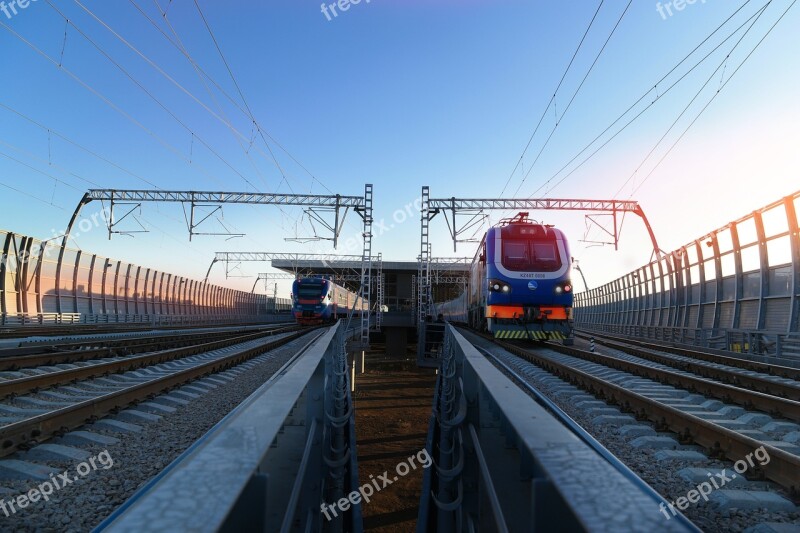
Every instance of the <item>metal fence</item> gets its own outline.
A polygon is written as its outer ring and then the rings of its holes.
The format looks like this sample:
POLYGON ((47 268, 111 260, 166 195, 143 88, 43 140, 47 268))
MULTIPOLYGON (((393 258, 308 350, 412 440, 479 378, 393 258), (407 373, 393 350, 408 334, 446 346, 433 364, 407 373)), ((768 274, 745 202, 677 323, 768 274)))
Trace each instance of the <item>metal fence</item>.
POLYGON ((124 321, 137 321, 135 317, 169 316, 240 317, 259 316, 277 312, 288 312, 292 306, 290 301, 235 290, 107 258, 81 250, 63 249, 53 240, 45 241, 0 230, 2 253, 0 260, 0 315, 4 324, 45 323, 75 323, 75 314, 81 318, 77 322, 103 323, 105 317, 112 317, 111 322, 119 322, 121 317, 126 317, 124 321))
POLYGON ((649 264, 605 285, 576 295, 575 314, 576 325, 582 329, 597 330, 718 348, 730 351, 777 355, 800 356, 800 336, 798 332, 800 317, 800 236, 797 213, 800 208, 800 191, 707 234, 669 254, 664 254, 649 264))

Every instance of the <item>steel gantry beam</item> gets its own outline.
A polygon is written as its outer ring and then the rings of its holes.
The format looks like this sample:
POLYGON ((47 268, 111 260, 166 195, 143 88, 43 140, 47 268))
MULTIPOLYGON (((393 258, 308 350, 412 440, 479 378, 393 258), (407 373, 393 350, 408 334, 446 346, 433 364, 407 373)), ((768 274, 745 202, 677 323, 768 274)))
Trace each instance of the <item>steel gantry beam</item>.
MULTIPOLYGON (((616 249, 619 241, 618 213, 631 213, 640 217, 645 225, 652 243, 654 257, 659 257, 662 253, 653 230, 642 208, 637 201, 576 199, 503 199, 481 198, 431 198, 429 186, 423 186, 421 193, 420 219, 421 223, 419 264, 416 282, 417 294, 417 324, 423 324, 428 314, 431 303, 431 271, 439 265, 434 266, 434 261, 453 262, 459 265, 461 260, 446 259, 436 260, 431 258, 430 223, 439 213, 443 213, 456 251, 458 242, 475 242, 471 239, 460 239, 463 234, 479 225, 484 220, 486 211, 507 210, 534 211, 551 210, 592 212, 587 217, 612 237, 616 249), (609 231, 596 221, 594 216, 609 215, 613 217, 613 230, 609 231), (470 216, 468 220, 459 227, 458 214, 470 216)), ((472 260, 466 259, 464 264, 468 266, 472 260)))
MULTIPOLYGON (((214 214, 224 204, 300 206, 306 208, 306 215, 332 229, 333 236, 325 240, 332 240, 336 250, 347 213, 351 209, 361 216, 364 221, 363 237, 365 248, 371 251, 373 186, 366 183, 364 196, 324 195, 244 192, 136 190, 92 189, 85 193, 72 215, 63 236, 56 272, 56 285, 61 286, 61 267, 73 227, 77 221, 84 206, 94 201, 109 202, 111 211, 105 216, 110 239, 114 233, 132 233, 147 230, 121 231, 115 229, 117 224, 145 202, 178 203, 183 205, 190 237, 200 234, 195 231, 197 226, 214 214), (122 204, 132 206, 118 221, 114 218, 114 204, 122 204), (199 221, 195 219, 195 208, 200 206, 208 207, 213 210, 199 221), (332 225, 324 221, 320 213, 333 211, 334 221, 332 225), (186 216, 186 204, 190 205, 190 214, 186 216)), ((369 283, 371 270, 367 268, 365 277, 369 283)))
MULTIPOLYGON (((344 282, 360 282, 361 278, 360 274, 335 274, 331 275, 322 273, 310 272, 303 275, 314 276, 329 276, 335 283, 344 282)), ((281 272, 279 273, 263 273, 257 274, 260 280, 274 281, 283 280, 295 280, 298 276, 294 274, 281 272)))
POLYGON ((230 263, 253 262, 271 262, 277 260, 289 261, 295 264, 305 261, 321 261, 325 264, 335 268, 337 263, 352 262, 359 262, 363 259, 361 255, 342 255, 320 254, 294 253, 249 252, 248 252, 216 252, 207 272, 205 279, 207 280, 213 267, 216 263, 221 262, 225 264, 226 278, 229 276, 229 270, 228 266, 230 263))
POLYGON ((456 252, 458 242, 473 242, 469 240, 459 240, 460 236, 480 222, 486 211, 535 211, 550 210, 591 212, 597 214, 611 215, 613 219, 613 230, 609 231, 597 222, 593 215, 587 215, 590 221, 600 227, 614 239, 613 243, 617 248, 619 239, 618 213, 631 213, 640 217, 645 225, 651 240, 655 257, 663 253, 659 247, 653 230, 639 202, 628 200, 554 199, 502 199, 480 198, 467 199, 454 197, 439 199, 430 198, 429 187, 425 186, 422 191, 422 211, 428 213, 427 224, 439 213, 446 213, 446 220, 456 252), (457 218, 459 213, 466 215, 472 215, 470 219, 459 228, 457 218))
POLYGON ((94 201, 109 202, 110 210, 107 220, 109 239, 114 234, 128 234, 146 231, 143 227, 139 229, 122 231, 115 229, 120 222, 125 219, 144 203, 160 202, 165 203, 179 203, 190 208, 188 214, 185 213, 190 239, 195 235, 215 235, 238 236, 242 234, 220 233, 200 233, 195 229, 222 208, 224 204, 297 206, 306 208, 305 212, 311 220, 318 222, 332 232, 332 237, 324 237, 314 236, 313 240, 332 240, 335 249, 348 212, 351 208, 363 216, 366 198, 359 196, 266 193, 230 192, 137 190, 91 189, 84 195, 75 212, 74 220, 84 205, 94 201), (131 206, 120 218, 115 219, 114 214, 115 207, 120 205, 131 206), (328 223, 320 213, 334 213, 334 223, 328 223), (203 214, 198 218, 196 210, 199 206, 211 209, 210 213, 203 214))

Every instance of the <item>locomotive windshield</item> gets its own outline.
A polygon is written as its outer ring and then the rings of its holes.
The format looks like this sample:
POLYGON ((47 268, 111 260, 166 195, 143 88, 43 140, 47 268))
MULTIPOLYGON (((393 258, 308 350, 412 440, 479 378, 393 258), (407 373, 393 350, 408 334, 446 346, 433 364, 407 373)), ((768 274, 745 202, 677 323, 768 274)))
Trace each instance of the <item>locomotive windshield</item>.
POLYGON ((543 241, 510 239, 502 239, 502 263, 505 268, 514 271, 530 271, 553 272, 559 270, 562 265, 556 242, 552 240, 543 241))
POLYGON ((300 286, 297 291, 299 297, 319 297, 322 292, 322 285, 311 285, 309 286, 300 286))

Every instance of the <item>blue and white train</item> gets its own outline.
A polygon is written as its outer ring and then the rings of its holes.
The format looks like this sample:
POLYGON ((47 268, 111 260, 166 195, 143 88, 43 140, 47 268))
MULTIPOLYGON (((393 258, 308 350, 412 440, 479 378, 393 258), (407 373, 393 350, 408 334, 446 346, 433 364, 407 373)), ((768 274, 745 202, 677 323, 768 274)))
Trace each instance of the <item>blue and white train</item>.
POLYGON ((504 220, 488 230, 479 247, 470 269, 467 292, 456 299, 439 305, 435 311, 451 321, 465 322, 474 328, 493 333, 493 337, 504 339, 563 340, 565 344, 573 344, 573 287, 570 279, 571 257, 567 240, 563 232, 553 226, 536 223, 528 218, 528 213, 523 212, 511 219, 504 220))
POLYGON ((294 281, 292 287, 292 311, 298 324, 307 325, 321 324, 346 317, 355 303, 356 310, 360 311, 362 306, 360 297, 352 292, 323 277, 304 277, 294 281))

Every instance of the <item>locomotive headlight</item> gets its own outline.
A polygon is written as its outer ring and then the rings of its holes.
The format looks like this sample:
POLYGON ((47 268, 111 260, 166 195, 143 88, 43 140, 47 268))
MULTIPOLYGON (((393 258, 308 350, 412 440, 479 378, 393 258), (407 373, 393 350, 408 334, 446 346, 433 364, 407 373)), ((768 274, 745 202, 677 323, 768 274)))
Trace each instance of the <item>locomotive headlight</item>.
POLYGON ((507 294, 511 292, 511 287, 506 283, 500 280, 489 280, 489 292, 501 292, 507 294))
POLYGON ((571 293, 572 289, 572 287, 571 282, 567 281, 559 284, 554 288, 554 292, 557 294, 567 293, 571 293))

